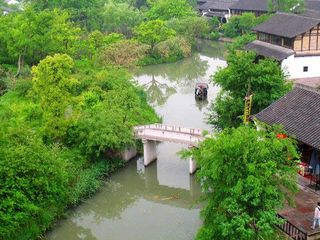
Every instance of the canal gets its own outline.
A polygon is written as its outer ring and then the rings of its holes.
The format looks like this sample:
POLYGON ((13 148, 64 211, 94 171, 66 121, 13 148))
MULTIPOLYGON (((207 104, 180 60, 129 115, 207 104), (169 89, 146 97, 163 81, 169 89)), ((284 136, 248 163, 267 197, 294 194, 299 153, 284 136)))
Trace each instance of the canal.
MULTIPOLYGON (((192 240, 201 224, 199 215, 201 206, 199 200, 201 193, 199 184, 195 181, 194 176, 188 176, 188 161, 181 160, 176 153, 187 146, 170 143, 160 143, 157 147, 158 159, 148 167, 144 168, 142 156, 130 161, 128 165, 111 176, 97 194, 83 203, 78 207, 67 212, 67 217, 59 222, 45 238, 53 240, 76 240, 80 239, 91 240, 192 240)), ((144 87, 148 95, 150 103, 162 118, 165 124, 210 130, 210 126, 205 123, 205 117, 209 103, 215 98, 218 89, 210 84, 208 95, 208 101, 196 102, 194 96, 194 87, 196 82, 208 82, 211 76, 218 68, 226 65, 224 58, 224 45, 218 42, 200 41, 196 51, 191 57, 175 63, 144 67, 136 73, 135 78, 139 85, 144 87)))

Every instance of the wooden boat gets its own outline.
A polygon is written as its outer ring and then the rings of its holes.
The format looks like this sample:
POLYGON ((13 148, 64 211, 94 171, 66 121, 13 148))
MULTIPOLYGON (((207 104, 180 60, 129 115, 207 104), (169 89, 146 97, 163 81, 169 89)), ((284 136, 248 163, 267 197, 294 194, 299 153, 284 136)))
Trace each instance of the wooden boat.
POLYGON ((195 90, 195 98, 199 100, 205 100, 207 98, 207 94, 208 90, 209 87, 207 83, 196 83, 195 90))

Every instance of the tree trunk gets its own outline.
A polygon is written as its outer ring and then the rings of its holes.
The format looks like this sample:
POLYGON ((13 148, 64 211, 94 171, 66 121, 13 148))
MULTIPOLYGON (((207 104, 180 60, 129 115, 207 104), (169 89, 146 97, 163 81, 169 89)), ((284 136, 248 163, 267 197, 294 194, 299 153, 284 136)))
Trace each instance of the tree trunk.
POLYGON ((17 72, 15 76, 16 78, 19 77, 20 73, 21 75, 21 70, 23 66, 23 58, 21 54, 19 55, 18 64, 18 68, 17 72))

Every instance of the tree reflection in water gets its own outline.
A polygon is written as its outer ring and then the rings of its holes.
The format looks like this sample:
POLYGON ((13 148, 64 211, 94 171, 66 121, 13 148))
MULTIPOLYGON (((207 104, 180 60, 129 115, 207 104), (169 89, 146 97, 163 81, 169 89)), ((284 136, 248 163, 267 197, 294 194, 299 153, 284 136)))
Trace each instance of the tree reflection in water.
POLYGON ((176 91, 174 87, 171 87, 169 86, 165 83, 161 83, 156 80, 154 76, 154 74, 152 74, 152 80, 149 82, 143 85, 147 91, 150 104, 157 106, 161 106, 164 105, 167 100, 172 94, 176 93, 176 91))
POLYGON ((180 86, 189 85, 192 80, 196 80, 205 76, 207 70, 209 66, 208 61, 202 60, 199 53, 195 53, 190 57, 174 63, 156 65, 143 67, 140 71, 136 74, 138 77, 142 75, 149 75, 149 76, 153 75, 156 77, 161 77, 166 80, 170 82, 178 84, 180 86))

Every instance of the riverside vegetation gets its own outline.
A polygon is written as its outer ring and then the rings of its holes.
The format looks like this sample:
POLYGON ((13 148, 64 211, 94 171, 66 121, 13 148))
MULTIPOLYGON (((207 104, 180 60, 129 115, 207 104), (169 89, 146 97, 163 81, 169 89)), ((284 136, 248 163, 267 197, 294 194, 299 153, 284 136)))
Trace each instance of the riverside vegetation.
MULTIPOLYGON (((123 165, 122 161, 116 157, 115 152, 135 143, 132 139, 132 126, 154 122, 159 120, 154 111, 147 103, 145 93, 131 80, 130 69, 138 65, 143 65, 174 61, 190 55, 196 37, 211 38, 215 36, 215 24, 197 16, 192 6, 193 2, 182 0, 135 0, 81 0, 75 1, 63 0, 45 1, 25 0, 19 2, 15 12, 0 16, 0 117, 2 124, 0 135, 0 239, 35 239, 45 232, 64 211, 68 207, 76 204, 99 188, 101 178, 123 165)), ((223 219, 220 229, 210 215, 217 208, 214 198, 204 210, 204 226, 198 234, 198 239, 211 239, 219 234, 231 240, 226 233, 230 227, 226 221, 230 215, 229 209, 224 209, 219 219, 223 219)), ((217 74, 217 83, 222 86, 224 92, 220 97, 218 109, 225 109, 228 104, 224 100, 239 100, 240 94, 219 81, 219 74, 223 77, 224 72, 217 74)), ((288 153, 294 154, 291 147, 288 142, 254 142, 265 147, 273 143, 277 144, 275 152, 279 158, 272 159, 273 167, 266 177, 276 174, 275 167, 283 154, 280 150, 290 147, 288 153)), ((248 232, 241 234, 243 240, 247 236, 256 236, 247 228, 254 226, 256 216, 240 214, 246 218, 245 225, 236 225, 248 232)), ((238 116, 242 104, 236 104, 236 109, 228 116, 222 112, 216 111, 219 116, 213 116, 212 121, 222 123, 222 119, 238 116)), ((210 180, 215 168, 207 170, 204 165, 199 175, 210 180)), ((268 78, 265 86, 279 86, 279 82, 267 83, 283 76, 275 70, 276 78, 268 78)), ((250 181, 235 189, 235 195, 241 193, 242 189, 253 189, 250 181)), ((208 167, 215 158, 209 157, 202 161, 202 154, 196 152, 200 165, 208 161, 208 167)), ((269 72, 274 70, 273 63, 268 61, 262 64, 269 72)), ((273 207, 278 205, 283 196, 279 192, 276 201, 267 205, 273 207)), ((251 170, 256 168, 255 163, 261 158, 258 154, 251 162, 251 170)), ((225 72, 234 73, 240 65, 236 63, 225 72)), ((222 191, 218 196, 223 204, 232 203, 224 200, 225 195, 222 191)), ((258 110, 276 98, 261 101, 258 110)), ((260 184, 255 192, 257 196, 269 189, 259 188, 260 184)), ((212 146, 206 142, 200 148, 206 155, 206 146, 212 146)), ((251 65, 249 55, 240 58, 251 65)), ((249 131, 253 139, 261 139, 257 134, 249 131)), ((286 89, 285 85, 276 93, 280 96, 286 89)), ((239 121, 227 120, 227 124, 239 124, 239 121)), ((250 202, 250 197, 240 202, 245 205, 250 202)), ((243 214, 250 206, 246 208, 239 205, 243 214)), ((240 135, 235 130, 225 133, 240 135)), ((207 191, 217 183, 212 181, 207 191)), ((263 163, 259 169, 264 170, 267 166, 263 163)), ((254 201, 258 210, 261 203, 254 201)), ((248 152, 245 148, 238 156, 248 152)), ((220 175, 212 179, 222 179, 220 175)), ((270 193, 275 193, 276 185, 270 193)), ((0 0, 0 4, 5 5, 4 1, 0 0)), ((235 231, 229 234, 239 234, 235 231)), ((268 227, 262 228, 270 231, 268 227)))
POLYGON ((159 118, 147 103, 146 96, 142 89, 133 82, 130 69, 140 65, 174 61, 190 55, 196 37, 208 35, 211 30, 209 23, 197 15, 190 3, 184 0, 176 1, 174 6, 170 0, 150 1, 103 1, 99 0, 63 1, 39 1, 28 0, 20 1, 14 12, 0 16, 0 117, 2 124, 0 135, 0 239, 34 239, 42 235, 68 207, 75 205, 95 192, 101 184, 101 179, 124 164, 116 153, 133 144, 132 127, 136 125, 157 122, 159 118))

